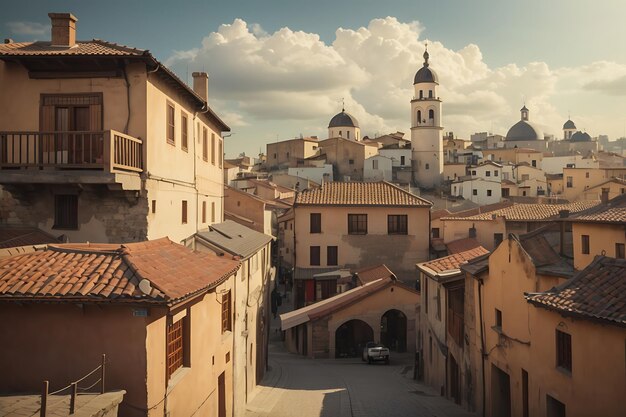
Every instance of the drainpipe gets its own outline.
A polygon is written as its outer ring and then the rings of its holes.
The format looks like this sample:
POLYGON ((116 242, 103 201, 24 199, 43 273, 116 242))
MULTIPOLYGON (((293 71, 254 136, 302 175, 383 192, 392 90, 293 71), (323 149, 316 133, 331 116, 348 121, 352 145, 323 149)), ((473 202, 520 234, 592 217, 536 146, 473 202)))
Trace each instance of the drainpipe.
POLYGON ((483 285, 482 279, 478 279, 478 288, 479 310, 480 329, 481 337, 481 365, 482 373, 481 371, 482 387, 482 416, 485 417, 486 415, 486 404, 485 379, 485 363, 486 357, 485 352, 484 329, 483 317, 482 298, 482 293, 481 289, 483 285))

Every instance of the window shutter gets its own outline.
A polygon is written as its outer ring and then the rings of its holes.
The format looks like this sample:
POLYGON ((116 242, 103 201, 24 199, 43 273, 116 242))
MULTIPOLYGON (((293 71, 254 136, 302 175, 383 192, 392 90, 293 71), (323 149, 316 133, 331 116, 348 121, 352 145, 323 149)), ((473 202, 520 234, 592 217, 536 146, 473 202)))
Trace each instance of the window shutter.
MULTIPOLYGON (((40 131, 43 132, 51 132, 55 130, 55 107, 52 105, 42 105, 41 108, 40 131)), ((52 151, 54 147, 53 140, 53 135, 43 135, 41 141, 42 151, 46 153, 52 151)))

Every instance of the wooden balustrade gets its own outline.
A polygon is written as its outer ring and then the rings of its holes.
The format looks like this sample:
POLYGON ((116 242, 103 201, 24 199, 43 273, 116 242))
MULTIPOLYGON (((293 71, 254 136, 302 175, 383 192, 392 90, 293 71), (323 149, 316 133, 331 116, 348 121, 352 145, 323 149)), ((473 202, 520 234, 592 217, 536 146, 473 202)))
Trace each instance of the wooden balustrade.
POLYGON ((142 140, 111 130, 109 131, 75 131, 41 132, 28 131, 16 132, 0 132, 0 169, 42 168, 103 170, 110 172, 114 170, 141 172, 143 167, 142 162, 142 140))

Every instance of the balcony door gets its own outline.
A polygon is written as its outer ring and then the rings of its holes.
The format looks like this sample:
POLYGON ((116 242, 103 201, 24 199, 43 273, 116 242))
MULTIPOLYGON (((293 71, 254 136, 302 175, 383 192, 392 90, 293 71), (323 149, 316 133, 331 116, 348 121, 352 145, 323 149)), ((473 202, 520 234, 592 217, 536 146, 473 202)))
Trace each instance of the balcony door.
POLYGON ((65 94, 63 95, 42 95, 41 108, 40 129, 42 133, 41 153, 42 163, 47 164, 60 165, 79 168, 102 162, 103 156, 102 111, 102 94, 65 94))

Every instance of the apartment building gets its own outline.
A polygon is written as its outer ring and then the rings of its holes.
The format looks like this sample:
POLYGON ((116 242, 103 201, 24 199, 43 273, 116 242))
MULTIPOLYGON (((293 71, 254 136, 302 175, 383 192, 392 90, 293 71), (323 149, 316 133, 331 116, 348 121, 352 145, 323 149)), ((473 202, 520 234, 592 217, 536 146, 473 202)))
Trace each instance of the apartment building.
POLYGON ((8 41, 0 46, 0 105, 3 109, 0 119, 0 223, 34 227, 73 242, 131 242, 167 236, 177 242, 212 223, 206 212, 214 207, 215 215, 212 221, 221 222, 223 218, 222 133, 230 129, 208 105, 208 77, 206 73, 194 73, 194 89, 190 88, 148 51, 99 40, 79 41, 76 36, 77 18, 69 13, 50 13, 52 28, 50 41, 17 43, 8 41))

